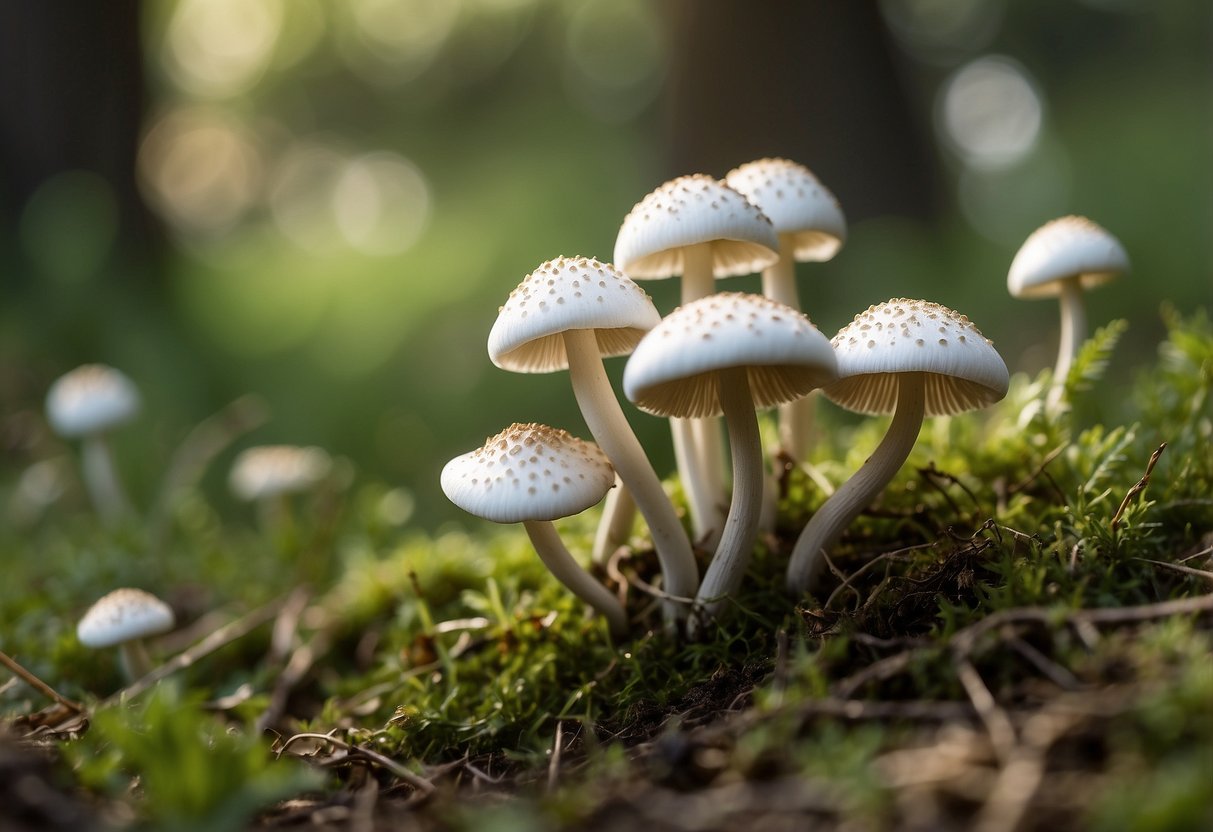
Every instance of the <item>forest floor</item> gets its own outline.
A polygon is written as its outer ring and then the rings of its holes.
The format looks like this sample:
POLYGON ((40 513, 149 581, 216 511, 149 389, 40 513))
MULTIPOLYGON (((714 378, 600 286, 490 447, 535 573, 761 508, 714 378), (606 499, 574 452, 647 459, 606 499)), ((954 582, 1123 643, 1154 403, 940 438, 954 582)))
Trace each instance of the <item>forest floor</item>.
MULTIPOLYGON (((1206 317, 1166 314, 1170 334, 1117 413, 1090 420, 1083 404, 1114 352, 1120 325, 1108 326, 1089 342, 1067 382, 1066 408, 1045 407, 1048 378, 1014 377, 1008 399, 984 412, 928 422, 908 463, 880 499, 847 530, 816 593, 795 604, 783 592, 783 571, 800 527, 880 440, 883 420, 831 424, 808 466, 783 464, 778 528, 759 541, 742 591, 715 626, 694 643, 673 637, 661 625, 658 569, 642 527, 596 574, 627 603, 633 632, 617 642, 546 574, 519 529, 425 534, 409 530, 400 489, 332 484, 273 528, 233 525, 188 481, 148 517, 114 529, 53 507, 1 543, 13 573, 0 591, 1 648, 15 674, 0 676, 0 828, 17 830, 305 828, 344 830, 754 829, 1203 830, 1213 828, 1213 328, 1206 317), (123 680, 112 654, 85 650, 74 637, 75 617, 101 593, 126 584, 161 592, 180 624, 151 645, 161 664, 141 680, 123 680)), ((573 552, 589 551, 596 512, 559 526, 573 552)))

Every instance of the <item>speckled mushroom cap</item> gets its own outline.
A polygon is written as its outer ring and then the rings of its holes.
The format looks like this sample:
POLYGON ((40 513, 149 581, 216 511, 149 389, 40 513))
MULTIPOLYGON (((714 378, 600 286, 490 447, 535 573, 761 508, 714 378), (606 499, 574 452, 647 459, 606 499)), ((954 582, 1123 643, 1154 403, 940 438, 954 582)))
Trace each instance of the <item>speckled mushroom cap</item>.
POLYGON ((1050 221, 1032 233, 1017 252, 1008 272, 1008 290, 1012 296, 1020 298, 1046 298, 1058 296, 1061 292, 1060 281, 1077 277, 1084 289, 1104 284, 1129 269, 1128 256, 1120 242, 1101 226, 1084 217, 1071 215, 1050 221))
POLYGON ((745 366, 755 407, 771 407, 799 398, 837 378, 836 361, 828 340, 801 312, 760 295, 740 293, 718 293, 675 309, 639 343, 629 360, 622 380, 626 396, 640 408, 660 416, 695 418, 721 414, 717 370, 745 366))
POLYGON ((847 231, 846 221, 837 199, 804 165, 782 158, 764 158, 741 165, 726 175, 725 182, 746 197, 770 218, 777 234, 792 236, 792 255, 796 261, 823 261, 831 259, 845 242, 847 231))
POLYGON ((130 421, 139 413, 141 399, 133 382, 117 369, 101 364, 89 364, 78 367, 57 379, 49 389, 46 402, 47 417, 53 429, 61 436, 70 438, 101 432, 130 421))
POLYGON ((1005 397, 1010 379, 1004 362, 991 343, 967 317, 939 304, 897 297, 861 312, 831 340, 838 361, 839 381, 822 389, 828 399, 849 410, 871 414, 892 413, 896 406, 898 373, 925 372, 925 415, 952 414, 985 406, 1005 397))
POLYGON ((96 648, 107 647, 161 633, 171 629, 175 623, 172 611, 164 602, 144 590, 132 588, 121 588, 108 593, 91 606, 78 623, 77 634, 79 641, 86 646, 96 648))
POLYGON ((441 474, 441 488, 453 503, 473 515, 499 523, 552 520, 576 514, 600 502, 615 482, 614 468, 597 445, 581 440, 565 431, 539 424, 514 424, 486 441, 483 447, 455 458, 446 464, 441 474))
POLYGON ((488 347, 490 358, 497 367, 516 372, 537 373, 558 371, 569 367, 562 332, 574 329, 594 329, 600 352, 605 356, 628 354, 645 333, 660 321, 660 314, 647 294, 611 264, 584 257, 560 257, 541 264, 512 291, 489 334, 488 347))
POLYGON ((234 494, 241 499, 250 501, 303 491, 315 485, 327 475, 331 468, 331 459, 328 453, 319 447, 302 447, 286 445, 248 447, 237 456, 230 471, 229 484, 234 494))
POLYGON ((778 239, 769 219, 741 194, 721 181, 703 173, 676 178, 663 184, 636 204, 624 219, 616 240, 613 260, 632 279, 659 279, 683 274, 683 247, 704 243, 711 243, 714 276, 723 277, 754 273, 778 260, 778 239))

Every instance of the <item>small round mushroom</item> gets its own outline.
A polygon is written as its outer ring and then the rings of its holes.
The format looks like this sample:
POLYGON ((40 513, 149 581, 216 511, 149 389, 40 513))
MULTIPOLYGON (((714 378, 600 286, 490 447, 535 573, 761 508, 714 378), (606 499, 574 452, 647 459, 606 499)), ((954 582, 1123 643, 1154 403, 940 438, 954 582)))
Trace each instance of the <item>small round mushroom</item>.
POLYGON ((704 617, 714 617, 740 585, 755 541, 762 502, 762 451, 755 408, 774 407, 837 379, 837 368, 831 344, 802 313, 763 296, 739 293, 720 293, 677 308, 641 340, 625 367, 624 392, 638 407, 656 415, 698 418, 723 414, 728 429, 733 468, 733 494, 722 538, 697 594, 704 617))
POLYGON ((271 445, 246 448, 237 456, 231 469, 229 483, 234 494, 241 499, 249 502, 276 498, 283 495, 306 491, 322 481, 331 470, 332 462, 330 455, 321 448, 312 446, 271 445))
MULTIPOLYGON (((783 158, 766 158, 740 165, 725 176, 726 183, 744 195, 771 219, 779 241, 779 260, 762 271, 763 294, 795 309, 802 309, 795 279, 795 263, 827 261, 834 257, 845 241, 847 232, 846 222, 837 198, 805 166, 783 158)), ((780 440, 784 452, 798 463, 806 458, 811 440, 814 419, 813 396, 808 396, 779 407, 780 440)))
MULTIPOLYGON (((561 257, 541 264, 511 292, 490 332, 487 349, 494 365, 515 372, 551 372, 567 369, 579 408, 596 442, 602 447, 648 524, 663 573, 666 592, 675 597, 692 597, 698 585, 698 571, 689 541, 670 500, 621 409, 604 369, 603 357, 626 354, 661 319, 650 299, 639 287, 610 264, 582 257, 561 257)), ((673 618, 678 612, 670 602, 666 613, 673 618)))
MULTIPOLYGON (((742 195, 723 182, 705 174, 695 174, 671 179, 644 197, 623 220, 614 249, 614 263, 634 280, 661 279, 681 275, 681 301, 683 305, 714 293, 714 278, 750 274, 778 261, 778 239, 769 219, 742 195)), ((690 508, 695 536, 711 545, 718 539, 722 518, 719 508, 724 502, 724 484, 718 427, 712 423, 687 423, 676 419, 671 422, 676 461, 690 508)))
POLYGON ((1128 256, 1120 242, 1105 229, 1085 217, 1070 215, 1050 221, 1032 233, 1017 252, 1008 272, 1008 290, 1016 299, 1059 298, 1061 319, 1059 350, 1049 397, 1049 406, 1055 406, 1060 399, 1070 367, 1088 335, 1082 296, 1083 291, 1106 283, 1129 269, 1128 256))
POLYGON ((618 599, 579 566, 562 542, 552 521, 577 514, 601 501, 616 479, 610 462, 597 446, 579 439, 562 430, 538 424, 515 424, 486 440, 483 447, 448 461, 441 474, 442 490, 453 503, 473 515, 498 523, 522 522, 539 557, 557 579, 574 594, 606 618, 613 636, 620 637, 628 632, 627 616, 618 599))
POLYGON ((171 630, 176 622, 170 607, 151 593, 135 588, 120 588, 109 593, 98 600, 87 610, 77 625, 77 635, 80 642, 90 648, 118 647, 121 667, 128 682, 150 673, 152 664, 143 639, 171 630))
POLYGON ((130 503, 119 481, 106 435, 109 431, 134 419, 140 411, 140 398, 134 383, 117 369, 101 364, 89 364, 78 367, 56 380, 48 390, 46 404, 47 418, 53 430, 63 438, 80 438, 82 453, 82 474, 85 486, 100 516, 107 522, 113 522, 131 513, 130 503))
POLYGON ((229 486, 237 498, 256 505, 263 529, 280 531, 291 526, 292 520, 288 503, 289 495, 304 492, 314 487, 328 476, 332 468, 332 459, 324 449, 312 446, 269 445, 246 448, 235 458, 229 476, 229 486))
POLYGON ((824 396, 848 410, 870 414, 895 414, 884 439, 862 467, 827 500, 803 530, 793 549, 787 573, 787 589, 798 597, 810 588, 823 563, 822 552, 832 546, 844 529, 892 478, 909 456, 925 416, 952 414, 985 406, 1006 396, 1009 380, 1007 367, 988 339, 964 316, 939 304, 896 297, 859 314, 831 340, 838 360, 839 380, 823 388, 824 396))

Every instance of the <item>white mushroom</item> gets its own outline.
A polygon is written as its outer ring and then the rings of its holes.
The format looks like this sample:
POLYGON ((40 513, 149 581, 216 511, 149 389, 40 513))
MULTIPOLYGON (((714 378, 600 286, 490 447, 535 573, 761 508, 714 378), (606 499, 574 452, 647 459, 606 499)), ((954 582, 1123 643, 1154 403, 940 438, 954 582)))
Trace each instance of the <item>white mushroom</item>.
POLYGON ((831 340, 838 360, 839 381, 823 388, 823 395, 848 410, 872 414, 895 413, 885 437, 863 466, 826 501, 802 531, 792 552, 786 581, 789 591, 800 596, 811 587, 823 563, 822 552, 832 546, 844 529, 892 478, 910 454, 925 416, 959 413, 998 401, 1006 394, 1009 380, 1007 367, 988 339, 964 316, 936 303, 899 298, 868 308, 845 327, 831 340))
POLYGON ((579 439, 561 430, 538 424, 514 424, 487 440, 483 447, 448 461, 441 474, 442 490, 452 502, 473 515, 499 523, 522 522, 540 559, 563 585, 606 618, 611 632, 617 637, 625 635, 628 629, 627 615, 617 598, 578 565, 563 543, 551 521, 576 514, 600 502, 614 482, 615 474, 608 459, 597 446, 579 439))
POLYGON ((1059 402, 1070 367, 1088 334, 1082 297, 1083 291, 1106 283, 1129 269, 1128 256, 1120 242, 1103 228, 1085 217, 1071 215, 1050 221, 1031 234, 1018 251, 1008 271, 1008 290, 1013 297, 1026 299, 1059 297, 1061 318, 1059 350, 1049 397, 1050 408, 1059 402))
MULTIPOLYGON (((497 367, 517 372, 552 372, 568 368, 571 385, 583 416, 596 442, 601 446, 647 522, 662 569, 665 591, 675 597, 692 597, 698 586, 698 571, 688 538, 657 476, 620 407, 603 367, 603 356, 625 355, 661 319, 648 295, 611 265, 592 259, 563 257, 541 264, 512 291, 491 330, 488 341, 489 356, 497 367)), ((672 603, 667 605, 667 616, 678 614, 672 603)))
POLYGON ((229 474, 229 484, 232 491, 238 498, 256 505, 262 527, 268 531, 280 531, 293 525, 288 503, 289 495, 304 492, 314 487, 328 476, 332 468, 332 458, 323 448, 286 445, 268 445, 246 448, 235 458, 229 474))
POLYGON ((329 473, 332 462, 328 453, 321 448, 284 445, 248 447, 238 455, 232 465, 229 482, 233 493, 242 500, 253 501, 276 498, 282 495, 306 491, 322 481, 329 473))
POLYGON ((837 379, 836 361, 830 343, 802 313, 760 295, 721 293, 677 308, 639 342, 624 371, 624 390, 629 399, 648 412, 664 416, 701 417, 725 414, 733 463, 733 494, 722 538, 697 595, 705 617, 715 616, 740 585, 754 544, 761 507, 762 483, 762 452, 755 409, 776 406, 837 379))
MULTIPOLYGON (((739 166, 726 175, 725 182, 744 195, 769 217, 778 236, 780 260, 762 270, 763 294, 795 309, 802 309, 796 283, 795 263, 827 261, 834 257, 845 241, 847 230, 845 218, 835 196, 803 165, 781 158, 764 158, 739 166)), ((782 450, 798 463, 806 458, 811 441, 814 417, 814 397, 808 396, 779 407, 779 428, 782 450)))
POLYGON ((82 443, 82 472, 84 483, 98 512, 105 521, 111 522, 131 513, 130 504, 119 481, 106 437, 107 432, 134 419, 140 409, 140 397, 132 381, 117 369, 100 364, 89 364, 77 368, 57 379, 49 388, 46 404, 48 421, 57 434, 66 438, 80 438, 82 443))
POLYGON ((607 495, 593 545, 591 558, 594 563, 605 565, 616 551, 627 542, 631 534, 636 512, 635 500, 617 476, 615 486, 607 495))
MULTIPOLYGON (((669 278, 681 274, 681 301, 683 305, 714 293, 714 278, 754 273, 777 261, 778 240, 769 219, 743 196, 711 175, 695 174, 667 181, 637 203, 623 221, 616 240, 613 260, 624 273, 636 280, 669 278)), ((671 422, 678 471, 689 503, 695 536, 711 545, 718 539, 725 493, 718 428, 713 422, 688 423, 676 419, 671 422)))
POLYGON ((81 643, 94 649, 118 645, 121 665, 126 679, 130 681, 146 675, 153 667, 143 639, 172 629, 175 623, 172 610, 157 597, 141 589, 119 588, 102 597, 87 610, 77 625, 77 636, 81 643))

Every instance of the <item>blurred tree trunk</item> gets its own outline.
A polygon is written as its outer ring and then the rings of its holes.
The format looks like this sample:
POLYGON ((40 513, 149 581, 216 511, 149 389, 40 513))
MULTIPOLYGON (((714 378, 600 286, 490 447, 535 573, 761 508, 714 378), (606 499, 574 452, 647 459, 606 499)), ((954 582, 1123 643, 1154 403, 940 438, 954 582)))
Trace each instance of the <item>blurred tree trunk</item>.
POLYGON ((24 204, 46 180, 65 170, 88 170, 107 181, 118 208, 118 247, 129 254, 150 254, 157 246, 159 229, 139 196, 135 176, 135 160, 145 103, 139 0, 108 0, 94 3, 69 0, 0 3, 0 221, 11 234, 24 204))
POLYGON ((696 171, 722 176, 734 166, 763 156, 783 156, 806 165, 838 196, 849 221, 886 213, 925 218, 935 215, 939 202, 939 164, 927 132, 929 126, 916 120, 899 72, 893 45, 874 0, 666 0, 666 12, 670 36, 670 77, 667 85, 668 151, 666 178, 696 171))

